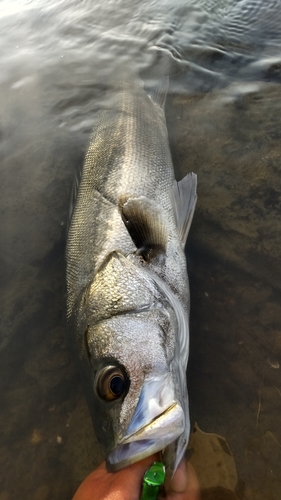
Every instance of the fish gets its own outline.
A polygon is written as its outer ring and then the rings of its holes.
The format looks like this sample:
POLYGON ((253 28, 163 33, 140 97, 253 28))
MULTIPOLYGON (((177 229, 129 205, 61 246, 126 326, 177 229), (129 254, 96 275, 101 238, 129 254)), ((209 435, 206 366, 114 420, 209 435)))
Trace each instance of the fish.
POLYGON ((108 104, 99 114, 98 122, 91 136, 83 165, 76 175, 70 205, 66 252, 66 311, 68 328, 72 339, 96 435, 104 450, 108 471, 115 471, 160 451, 164 462, 173 475, 185 453, 190 433, 189 406, 186 379, 186 372, 189 350, 189 324, 190 294, 184 248, 196 205, 197 176, 192 172, 177 183, 175 178, 168 137, 164 110, 169 81, 165 77, 154 89, 146 90, 139 78, 119 79, 111 89, 108 104))

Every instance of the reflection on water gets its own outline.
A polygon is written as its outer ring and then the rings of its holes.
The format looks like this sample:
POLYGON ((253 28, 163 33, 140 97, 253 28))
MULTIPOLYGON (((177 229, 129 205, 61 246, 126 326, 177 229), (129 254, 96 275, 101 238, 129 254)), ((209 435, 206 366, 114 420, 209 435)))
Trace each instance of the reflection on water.
POLYGON ((239 479, 235 493, 238 498, 276 500, 281 498, 281 447, 280 418, 281 405, 280 220, 281 190, 280 181, 281 133, 280 74, 281 8, 279 0, 257 1, 229 1, 125 2, 55 2, 46 4, 26 1, 1 2, 0 14, 1 66, 0 82, 1 114, 0 139, 1 172, 0 221, 0 272, 1 326, 0 349, 1 385, 0 500, 23 499, 42 500, 69 499, 81 480, 102 458, 95 439, 76 368, 67 343, 63 322, 65 225, 69 192, 75 166, 82 163, 90 131, 96 122, 97 111, 107 105, 106 90, 109 84, 114 60, 122 62, 130 56, 149 85, 164 74, 170 74, 171 92, 167 99, 166 112, 173 157, 178 179, 191 170, 197 173, 199 201, 188 243, 187 254, 191 285, 191 354, 188 376, 193 417, 204 431, 217 433, 225 437, 234 455, 239 479))

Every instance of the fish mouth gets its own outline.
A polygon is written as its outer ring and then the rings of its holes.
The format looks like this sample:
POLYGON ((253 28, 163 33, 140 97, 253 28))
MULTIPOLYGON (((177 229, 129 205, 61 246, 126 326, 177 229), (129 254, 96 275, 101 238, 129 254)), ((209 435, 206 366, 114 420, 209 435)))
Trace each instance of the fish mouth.
POLYGON ((109 471, 115 472, 152 454, 160 451, 173 442, 184 432, 185 424, 184 413, 179 403, 173 402, 169 407, 151 421, 134 432, 125 436, 121 439, 116 447, 112 450, 107 459, 107 467, 109 471))

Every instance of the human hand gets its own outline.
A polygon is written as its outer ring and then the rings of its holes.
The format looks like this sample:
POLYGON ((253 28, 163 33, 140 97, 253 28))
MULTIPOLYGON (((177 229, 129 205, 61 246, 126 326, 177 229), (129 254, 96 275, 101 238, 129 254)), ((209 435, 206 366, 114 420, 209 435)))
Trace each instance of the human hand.
MULTIPOLYGON (((109 473, 104 462, 83 481, 74 496, 72 500, 139 500, 144 473, 155 461, 159 461, 159 456, 155 454, 141 461, 131 465, 115 473, 109 473)), ((200 500, 199 486, 195 472, 190 463, 186 464, 184 459, 180 464, 171 482, 169 489, 165 495, 165 500, 200 500)))
POLYGON ((182 459, 174 475, 168 490, 166 493, 165 500, 200 500, 200 489, 197 477, 194 469, 192 465, 184 459, 182 459))

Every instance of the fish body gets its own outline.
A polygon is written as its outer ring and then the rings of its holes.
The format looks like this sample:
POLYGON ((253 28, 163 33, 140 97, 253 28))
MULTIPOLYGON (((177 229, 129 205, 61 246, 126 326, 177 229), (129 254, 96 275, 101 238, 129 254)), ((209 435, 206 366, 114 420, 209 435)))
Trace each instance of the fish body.
POLYGON ((130 83, 118 83, 110 99, 110 106, 100 114, 99 123, 91 138, 82 171, 76 180, 71 210, 66 253, 67 303, 67 320, 73 336, 96 434, 104 448, 109 470, 117 470, 157 451, 164 450, 164 460, 174 471, 183 455, 189 438, 189 415, 185 373, 188 357, 189 329, 189 290, 184 247, 196 201, 196 175, 190 174, 179 183, 175 181, 163 108, 167 89, 167 80, 150 97, 138 80, 130 83))

